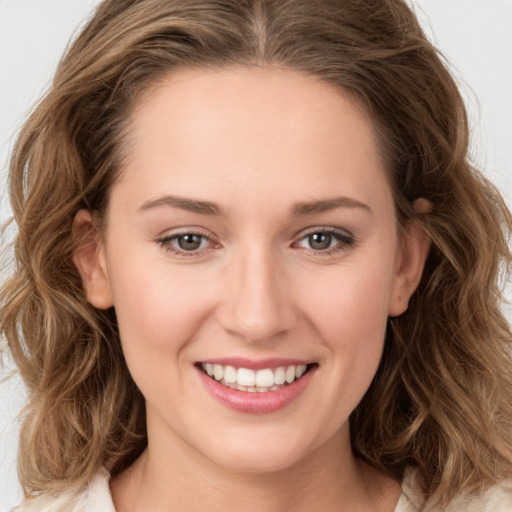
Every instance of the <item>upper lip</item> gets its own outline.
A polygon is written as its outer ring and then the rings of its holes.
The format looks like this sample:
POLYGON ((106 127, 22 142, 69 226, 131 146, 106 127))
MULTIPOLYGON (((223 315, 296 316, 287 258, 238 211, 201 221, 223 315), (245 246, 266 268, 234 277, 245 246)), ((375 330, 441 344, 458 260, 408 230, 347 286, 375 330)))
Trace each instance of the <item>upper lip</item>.
POLYGON ((236 357, 230 357, 228 358, 213 358, 200 361, 199 364, 217 364, 225 366, 232 366, 236 368, 244 368, 256 370, 271 368, 272 369, 289 366, 298 365, 309 365, 314 363, 314 361, 301 359, 283 358, 270 358, 258 360, 236 357))

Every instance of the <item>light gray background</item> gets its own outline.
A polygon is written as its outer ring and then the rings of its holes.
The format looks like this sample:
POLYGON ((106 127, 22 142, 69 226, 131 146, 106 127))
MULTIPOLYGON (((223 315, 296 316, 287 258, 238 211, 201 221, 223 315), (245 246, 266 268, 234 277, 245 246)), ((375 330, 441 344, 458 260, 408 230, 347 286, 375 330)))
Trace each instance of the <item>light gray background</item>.
MULTIPOLYGON (((428 34, 446 56, 461 86, 468 105, 473 132, 472 151, 475 162, 486 170, 488 175, 500 189, 512 207, 512 0, 410 0, 415 6, 428 34)), ((69 39, 99 0, 0 0, 0 223, 6 220, 9 214, 5 188, 5 172, 8 155, 15 135, 31 106, 42 94, 50 82, 55 66, 69 39)), ((22 499, 16 474, 17 415, 23 403, 23 386, 16 377, 0 384, 0 510, 5 512, 22 499)))

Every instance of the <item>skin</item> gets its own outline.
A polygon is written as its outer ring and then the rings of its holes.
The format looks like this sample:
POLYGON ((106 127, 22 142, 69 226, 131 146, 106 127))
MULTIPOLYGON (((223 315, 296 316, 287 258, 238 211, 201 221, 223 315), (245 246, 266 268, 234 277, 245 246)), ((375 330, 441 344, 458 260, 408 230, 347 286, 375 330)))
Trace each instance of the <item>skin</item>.
POLYGON ((403 313, 421 275, 429 245, 419 222, 413 222, 398 233, 393 198, 370 119, 351 97, 322 82, 291 71, 268 69, 193 70, 177 72, 143 94, 132 114, 126 141, 126 164, 111 193, 105 232, 96 231, 89 211, 78 212, 74 228, 91 232, 89 243, 78 248, 74 258, 83 278, 89 301, 98 308, 115 307, 125 356, 132 376, 147 400, 148 449, 131 467, 110 483, 115 505, 119 512, 150 510, 157 512, 182 510, 313 511, 338 510, 391 512, 400 496, 400 485, 357 460, 350 448, 348 418, 368 388, 380 361, 388 317, 403 313), (215 401, 206 390, 194 365, 204 359, 235 356, 258 360, 266 358, 297 358, 317 363, 317 370, 303 393, 282 410, 262 415, 236 412, 215 401), (202 236, 199 250, 179 253, 177 233, 195 233, 202 236), (176 197, 213 203, 220 212, 194 212, 176 197), (312 248, 310 233, 331 234, 330 249, 312 248), (305 208, 304 203, 316 203, 316 208, 305 208))

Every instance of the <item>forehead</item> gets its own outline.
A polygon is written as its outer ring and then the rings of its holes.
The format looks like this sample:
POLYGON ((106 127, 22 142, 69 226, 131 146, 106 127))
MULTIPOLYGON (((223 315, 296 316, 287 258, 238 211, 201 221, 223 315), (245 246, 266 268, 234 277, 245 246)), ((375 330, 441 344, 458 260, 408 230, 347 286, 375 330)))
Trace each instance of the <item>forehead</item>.
POLYGON ((368 114, 352 96, 324 82, 295 71, 264 68, 231 68, 227 69, 189 69, 170 74, 140 95, 129 120, 126 141, 126 158, 121 180, 136 180, 141 191, 147 186, 147 194, 157 193, 150 188, 171 187, 173 193, 181 192, 180 187, 189 188, 182 192, 190 195, 190 186, 194 186, 194 195, 207 195, 218 190, 221 182, 228 197, 250 187, 251 193, 268 192, 273 183, 276 189, 285 185, 291 200, 303 200, 305 192, 312 196, 329 196, 332 189, 344 182, 344 187, 350 191, 356 181, 359 189, 375 190, 375 182, 386 178, 376 139, 374 126, 368 114))
POLYGON ((265 131, 270 134, 273 127, 278 128, 277 122, 292 123, 287 129, 306 130, 316 121, 315 132, 321 124, 326 128, 318 135, 328 137, 336 116, 338 122, 349 116, 351 122, 373 131, 373 124, 366 110, 354 95, 322 80, 294 70, 262 67, 231 67, 227 68, 192 68, 170 73, 145 90, 138 97, 131 114, 131 133, 137 134, 137 128, 147 128, 140 125, 156 122, 155 109, 161 112, 161 122, 165 115, 179 117, 180 129, 188 128, 194 131, 209 127, 214 123, 217 129, 223 120, 249 124, 255 128, 266 122, 265 131), (182 124, 188 119, 190 123, 182 124))

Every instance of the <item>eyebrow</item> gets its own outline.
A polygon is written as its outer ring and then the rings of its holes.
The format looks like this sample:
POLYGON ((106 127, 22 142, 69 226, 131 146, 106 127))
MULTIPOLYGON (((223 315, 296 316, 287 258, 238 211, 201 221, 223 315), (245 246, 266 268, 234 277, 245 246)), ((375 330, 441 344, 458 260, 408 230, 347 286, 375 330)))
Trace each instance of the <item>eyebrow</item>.
POLYGON ((211 202, 186 198, 171 195, 167 195, 157 199, 147 201, 140 206, 140 211, 146 211, 155 208, 166 206, 177 208, 203 215, 208 215, 219 216, 224 215, 223 210, 216 204, 211 202))
MULTIPOLYGON (((170 195, 166 195, 162 197, 144 202, 139 210, 144 211, 164 206, 182 209, 194 213, 210 216, 221 216, 225 214, 222 208, 215 203, 207 201, 193 199, 170 195)), ((322 213, 339 208, 362 209, 372 214, 371 208, 367 205, 355 199, 346 197, 335 197, 326 199, 295 203, 291 209, 292 216, 304 216, 322 213)))
POLYGON ((312 200, 314 201, 296 203, 292 208, 292 214, 295 216, 302 216, 323 213, 335 209, 341 208, 358 209, 362 209, 371 214, 372 212, 371 208, 367 205, 355 199, 346 197, 336 197, 322 200, 312 200))

